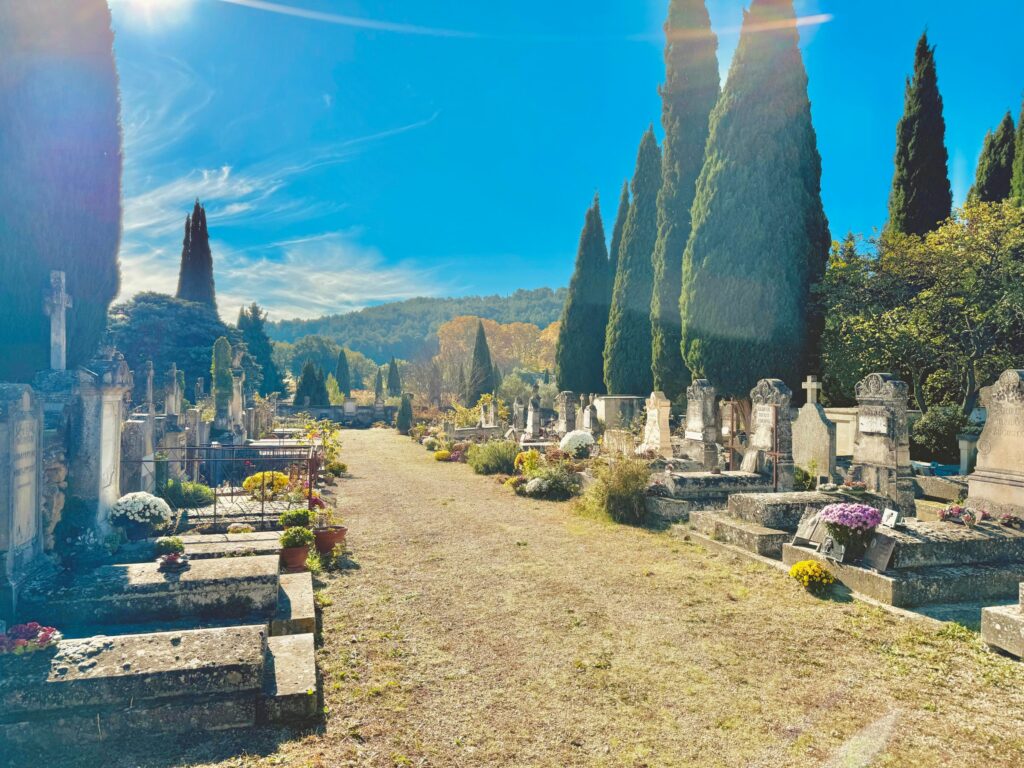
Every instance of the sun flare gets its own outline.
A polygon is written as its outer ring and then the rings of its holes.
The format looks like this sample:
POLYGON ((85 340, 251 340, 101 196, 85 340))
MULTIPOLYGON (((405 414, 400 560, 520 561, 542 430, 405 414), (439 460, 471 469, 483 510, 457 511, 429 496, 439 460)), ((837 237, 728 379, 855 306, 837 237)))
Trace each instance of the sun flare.
POLYGON ((194 0, 109 0, 112 10, 122 16, 125 22, 152 30, 164 29, 184 23, 189 17, 194 0))

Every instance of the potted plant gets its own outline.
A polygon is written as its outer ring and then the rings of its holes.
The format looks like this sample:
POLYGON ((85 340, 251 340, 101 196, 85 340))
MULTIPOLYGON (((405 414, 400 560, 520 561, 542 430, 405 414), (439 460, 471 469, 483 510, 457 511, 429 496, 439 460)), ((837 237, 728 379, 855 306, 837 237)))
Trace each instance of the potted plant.
POLYGON ((183 541, 180 537, 174 536, 157 538, 154 544, 154 554, 159 557, 169 554, 183 554, 185 550, 185 546, 183 541))
POLYGON ((309 509, 304 508, 288 510, 280 515, 279 519, 279 523, 282 529, 286 529, 294 527, 301 527, 308 528, 312 526, 313 514, 309 509))
POLYGON ((110 510, 109 517, 112 524, 123 528, 129 540, 136 541, 147 538, 157 529, 167 527, 173 516, 170 507, 164 500, 145 492, 134 492, 121 497, 110 510))
POLYGON ((330 555, 337 545, 344 545, 347 529, 342 523, 341 518, 332 510, 326 510, 317 516, 317 524, 314 530, 315 544, 317 552, 322 555, 330 555))
POLYGON ((172 551, 157 557, 158 571, 168 573, 179 573, 189 568, 189 557, 181 552, 174 552, 172 551))
POLYGON ((845 556, 851 560, 861 557, 866 550, 875 529, 881 523, 881 514, 877 509, 863 504, 851 503, 840 503, 826 506, 821 511, 820 518, 834 541, 845 548, 845 556))
POLYGON ((297 526, 286 529, 280 536, 281 551, 280 556, 282 564, 287 571, 298 571, 305 570, 307 558, 309 554, 310 547, 314 544, 315 540, 313 533, 306 527, 297 526))

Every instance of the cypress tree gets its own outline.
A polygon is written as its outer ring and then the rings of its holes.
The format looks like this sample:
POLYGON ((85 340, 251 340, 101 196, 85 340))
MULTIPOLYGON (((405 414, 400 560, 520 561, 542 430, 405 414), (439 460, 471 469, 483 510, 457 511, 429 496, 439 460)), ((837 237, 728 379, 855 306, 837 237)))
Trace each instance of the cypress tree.
POLYGON ((650 311, 653 288, 653 254, 657 236, 657 198, 661 183, 661 155, 652 127, 648 127, 641 142, 632 187, 632 202, 624 228, 604 348, 604 380, 608 394, 647 394, 653 387, 651 369, 651 334, 650 311))
POLYGON ((604 391, 603 368, 604 330, 608 324, 610 285, 609 262, 598 197, 594 198, 592 206, 588 209, 580 238, 573 276, 570 281, 556 344, 555 360, 557 381, 562 389, 583 393, 600 393, 604 391))
POLYGON ((744 398, 761 377, 779 377, 796 389, 820 320, 811 315, 810 287, 823 273, 831 242, 820 196, 821 167, 807 94, 807 77, 802 60, 791 0, 754 0, 744 20, 741 36, 721 98, 712 113, 706 161, 697 185, 691 234, 685 254, 681 309, 683 324, 682 352, 693 377, 709 378, 723 395, 744 398))
POLYGON ((995 132, 987 132, 976 172, 976 181, 969 194, 969 199, 984 202, 1000 202, 1010 197, 1015 151, 1015 128, 1012 116, 1008 111, 995 132))
POLYGON ((1022 104, 1021 112, 1017 124, 1014 159, 1012 172, 1011 191, 1011 197, 1018 205, 1024 205, 1024 104, 1022 104))
POLYGON ((0 206, 0 275, 0 381, 27 382, 50 364, 50 322, 43 310, 44 295, 49 292, 51 269, 66 272, 66 288, 74 302, 66 314, 68 365, 70 369, 91 359, 106 329, 108 307, 119 291, 118 253, 121 230, 121 188, 122 154, 118 77, 114 56, 110 12, 106 0, 50 0, 46 2, 4 2, 0 14, 0 206))
POLYGON ((482 395, 492 391, 494 387, 493 382, 493 366, 485 332, 481 321, 478 325, 475 341, 471 367, 467 385, 467 397, 466 406, 471 407, 476 405, 482 395))
POLYGON ((215 287, 211 249, 205 209, 197 198, 192 214, 186 218, 186 229, 181 260, 177 293, 177 298, 216 307, 215 287))
POLYGON ((350 370, 345 349, 343 348, 339 353, 335 374, 335 378, 338 384, 339 390, 346 398, 351 397, 352 386, 350 370))
POLYGON ((402 395, 402 383, 398 363, 393 355, 388 366, 387 387, 389 396, 396 397, 402 395))
POLYGON ((284 390, 284 383, 280 373, 273 359, 273 346, 266 332, 267 313, 254 301, 248 308, 242 307, 240 311, 237 326, 241 334, 242 341, 246 343, 249 355, 261 369, 262 377, 258 389, 259 393, 264 396, 284 390))
POLYGON ((233 380, 231 372, 233 353, 229 340, 225 337, 221 337, 216 340, 213 349, 211 367, 211 387, 217 414, 226 413, 232 396, 233 380))
POLYGON ((948 174, 948 154, 944 143, 945 129, 942 98, 938 88, 934 48, 928 45, 927 33, 923 33, 917 45, 913 78, 907 80, 904 113, 898 124, 895 169, 889 203, 888 229, 907 234, 924 235, 950 216, 952 205, 952 195, 948 174))
POLYGON ((303 366, 294 397, 294 405, 300 407, 325 407, 330 404, 326 384, 326 379, 322 369, 318 368, 312 361, 307 360, 303 366))
POLYGON ((613 227, 609 251, 609 264, 610 270, 608 303, 611 304, 611 293, 614 286, 614 282, 621 250, 621 246, 624 228, 629 212, 631 203, 630 196, 629 180, 624 180, 620 196, 616 219, 613 227))
POLYGON ((713 33, 704 0, 672 0, 665 26, 666 42, 665 52, 666 82, 660 90, 663 103, 662 120, 665 136, 663 148, 662 183, 657 202, 658 236, 654 252, 654 285, 651 307, 653 388, 662 391, 673 401, 684 394, 690 378, 681 355, 681 327, 680 306, 683 256, 690 233, 690 218, 696 182, 703 165, 710 115, 720 91, 717 57, 717 38, 713 33))
POLYGON ((457 393, 457 398, 465 404, 467 404, 468 396, 468 387, 464 365, 460 364, 459 367, 456 385, 457 393))
POLYGON ((411 395, 407 394, 403 394, 401 398, 401 402, 396 419, 396 428, 400 435, 408 435, 409 431, 412 426, 413 418, 411 395))
POLYGON ((384 386, 383 382, 382 369, 378 366, 374 388, 375 400, 380 401, 384 399, 384 386))

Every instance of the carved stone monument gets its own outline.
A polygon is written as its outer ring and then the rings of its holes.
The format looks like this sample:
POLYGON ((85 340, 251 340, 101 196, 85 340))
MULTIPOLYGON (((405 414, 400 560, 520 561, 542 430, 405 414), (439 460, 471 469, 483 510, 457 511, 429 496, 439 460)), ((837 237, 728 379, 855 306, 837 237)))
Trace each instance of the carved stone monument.
POLYGON ((671 402, 663 392, 657 391, 652 393, 647 401, 646 420, 644 438, 637 451, 644 453, 650 451, 654 452, 664 458, 672 458, 671 431, 670 421, 671 409, 671 402))
POLYGON ((567 433, 576 430, 576 410, 578 399, 576 393, 569 391, 563 391, 558 395, 557 404, 558 414, 557 431, 559 435, 563 436, 567 433))
POLYGON ((849 474, 849 480, 864 482, 870 491, 889 498, 897 510, 908 516, 916 515, 909 445, 909 429, 907 417, 908 385, 889 373, 872 373, 856 385, 858 405, 858 426, 854 446, 853 462, 849 474))
POLYGON ((41 499, 42 436, 43 428, 42 405, 28 385, 2 384, 0 388, 0 618, 11 618, 16 608, 18 589, 43 553, 45 536, 41 499))
POLYGON ((710 471, 719 466, 716 390, 707 379, 696 379, 687 390, 687 409, 684 436, 684 445, 687 456, 695 461, 701 462, 705 470, 710 471))
POLYGON ((518 431, 524 430, 526 426, 526 407, 521 398, 517 396, 513 404, 513 428, 518 431))
POLYGON ((824 409, 818 402, 818 395, 822 387, 815 377, 809 376, 802 386, 807 392, 807 402, 799 411, 793 426, 793 453, 795 465, 811 473, 816 477, 827 476, 830 482, 836 471, 837 427, 827 416, 824 409))
POLYGON ((794 482, 794 467, 792 451, 792 423, 790 405, 793 393, 780 379, 762 379, 750 393, 752 404, 748 449, 743 458, 741 470, 759 474, 771 480, 775 489, 781 492, 792 491, 794 482))
POLYGON ((165 415, 170 416, 177 417, 181 415, 182 401, 182 394, 178 379, 178 372, 176 364, 172 363, 171 367, 166 374, 165 388, 164 409, 165 415))
POLYGON ((541 403, 538 386, 534 385, 533 391, 529 403, 524 440, 533 441, 539 440, 541 433, 541 403))
POLYGON ((969 504, 995 514, 1006 513, 1024 516, 1024 370, 1006 370, 987 394, 987 419, 978 446, 977 468, 968 478, 969 504))
POLYGON ((50 277, 51 289, 45 300, 44 307, 46 313, 50 319, 50 369, 60 371, 66 370, 67 345, 66 320, 66 311, 73 306, 72 298, 66 293, 66 277, 64 271, 51 271, 50 277))

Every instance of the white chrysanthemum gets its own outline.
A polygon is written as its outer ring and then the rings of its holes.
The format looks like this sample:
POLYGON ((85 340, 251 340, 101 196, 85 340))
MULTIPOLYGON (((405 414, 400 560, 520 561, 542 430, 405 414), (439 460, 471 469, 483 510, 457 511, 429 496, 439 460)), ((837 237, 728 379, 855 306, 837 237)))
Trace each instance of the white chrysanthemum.
POLYGON ((172 517, 172 512, 169 506, 164 500, 145 492, 137 492, 127 494, 117 501, 110 511, 110 520, 116 524, 122 522, 147 523, 158 525, 169 523, 172 517))
POLYGON ((567 433, 560 442, 560 449, 572 456, 578 458, 582 458, 588 455, 590 448, 596 443, 591 433, 583 430, 578 430, 567 433))

